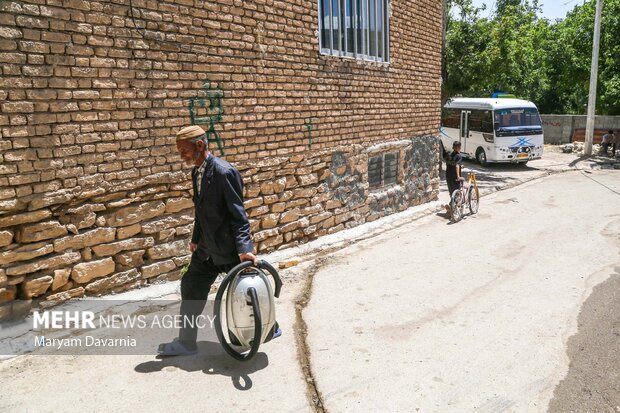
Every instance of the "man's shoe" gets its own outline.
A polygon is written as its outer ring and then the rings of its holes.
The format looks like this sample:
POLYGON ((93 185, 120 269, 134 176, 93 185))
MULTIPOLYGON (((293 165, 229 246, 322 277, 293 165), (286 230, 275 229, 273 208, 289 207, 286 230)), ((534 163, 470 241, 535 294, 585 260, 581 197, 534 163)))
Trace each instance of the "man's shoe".
POLYGON ((163 343, 159 345, 157 352, 159 356, 184 356, 196 354, 199 351, 196 349, 189 349, 177 339, 169 343, 163 343))

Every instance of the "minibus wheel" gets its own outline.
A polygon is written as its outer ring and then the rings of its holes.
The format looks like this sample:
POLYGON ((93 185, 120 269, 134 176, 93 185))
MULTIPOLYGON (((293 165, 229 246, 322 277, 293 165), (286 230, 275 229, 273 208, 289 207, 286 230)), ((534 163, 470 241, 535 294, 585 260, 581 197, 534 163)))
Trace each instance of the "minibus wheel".
POLYGON ((479 162, 481 166, 488 166, 486 154, 483 148, 479 147, 476 152, 476 158, 478 162, 479 162))

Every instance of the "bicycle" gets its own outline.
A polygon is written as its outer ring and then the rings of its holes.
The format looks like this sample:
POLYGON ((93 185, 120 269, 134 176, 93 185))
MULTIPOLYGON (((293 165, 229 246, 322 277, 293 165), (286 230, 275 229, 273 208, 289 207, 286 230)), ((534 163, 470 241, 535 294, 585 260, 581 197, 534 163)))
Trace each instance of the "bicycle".
POLYGON ((462 177, 460 183, 460 188, 454 191, 451 196, 450 206, 451 220, 455 223, 460 221, 464 215, 465 202, 467 202, 469 210, 472 215, 478 213, 479 201, 479 191, 477 185, 476 176, 473 172, 468 175, 467 184, 464 184, 464 180, 462 177))

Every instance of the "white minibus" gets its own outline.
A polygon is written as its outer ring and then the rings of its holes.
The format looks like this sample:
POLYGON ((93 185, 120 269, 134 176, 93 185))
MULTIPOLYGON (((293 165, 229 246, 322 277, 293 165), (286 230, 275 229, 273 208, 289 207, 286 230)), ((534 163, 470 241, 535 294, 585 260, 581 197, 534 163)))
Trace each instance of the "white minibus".
POLYGON ((440 132, 442 149, 451 150, 453 142, 457 140, 461 142, 461 151, 464 155, 478 160, 480 164, 507 162, 526 164, 529 160, 542 158, 544 144, 541 118, 534 103, 524 100, 508 98, 454 98, 447 102, 442 112, 442 122, 440 132))

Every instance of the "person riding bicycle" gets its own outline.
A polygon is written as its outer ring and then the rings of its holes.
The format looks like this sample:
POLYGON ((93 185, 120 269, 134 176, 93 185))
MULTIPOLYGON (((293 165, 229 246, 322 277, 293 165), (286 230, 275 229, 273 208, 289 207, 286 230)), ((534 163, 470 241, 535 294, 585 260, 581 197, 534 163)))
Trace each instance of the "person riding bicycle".
MULTIPOLYGON (((458 141, 454 141, 453 144, 452 151, 448 153, 448 152, 444 150, 444 158, 446 161, 446 179, 448 187, 449 195, 451 197, 453 192, 459 188, 460 190, 461 172, 463 161, 463 157, 460 153, 461 147, 461 143, 458 141)), ((450 213, 450 207, 448 203, 445 207, 448 213, 450 213)))

